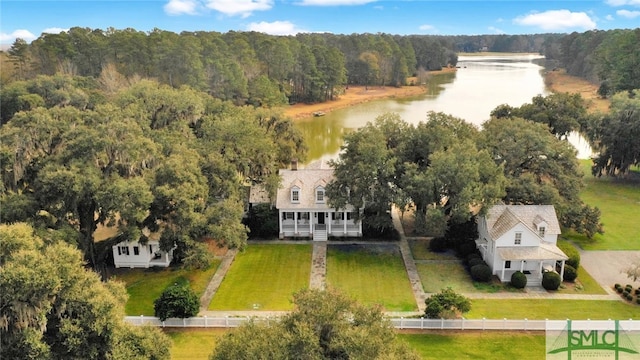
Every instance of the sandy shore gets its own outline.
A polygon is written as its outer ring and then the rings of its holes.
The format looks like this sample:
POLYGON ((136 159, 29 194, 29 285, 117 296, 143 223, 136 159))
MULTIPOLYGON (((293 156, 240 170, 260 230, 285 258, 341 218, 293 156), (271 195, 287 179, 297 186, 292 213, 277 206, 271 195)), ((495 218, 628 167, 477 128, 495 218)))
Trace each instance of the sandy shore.
POLYGON ((548 71, 545 75, 545 83, 553 92, 560 93, 579 93, 585 101, 588 112, 607 112, 609 108, 610 102, 609 100, 600 98, 597 93, 598 85, 592 83, 584 79, 566 74, 565 70, 559 70, 555 71, 548 71))
MULTIPOLYGON (((328 113, 334 110, 351 106, 373 100, 389 98, 403 98, 415 96, 425 93, 427 89, 422 86, 412 86, 394 87, 386 86, 384 87, 376 86, 365 88, 365 86, 349 86, 345 93, 341 95, 335 100, 327 102, 314 104, 295 104, 284 109, 284 114, 293 119, 298 119, 311 117, 314 112, 321 112, 328 113)), ((443 72, 455 71, 455 68, 438 71, 430 72, 432 74, 443 72)))

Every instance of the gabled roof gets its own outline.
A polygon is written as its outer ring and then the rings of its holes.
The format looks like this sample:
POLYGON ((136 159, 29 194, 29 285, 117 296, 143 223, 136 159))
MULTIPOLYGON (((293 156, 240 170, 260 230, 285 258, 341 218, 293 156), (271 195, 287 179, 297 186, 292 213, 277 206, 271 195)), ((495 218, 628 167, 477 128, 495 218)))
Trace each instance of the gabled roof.
POLYGON ((537 233, 536 229, 538 224, 544 221, 547 225, 544 233, 559 235, 561 231, 554 207, 553 205, 494 205, 488 212, 486 216, 486 221, 488 232, 493 239, 497 239, 519 223, 521 223, 535 233, 537 233))
POLYGON ((326 186, 333 178, 333 169, 319 169, 280 170, 279 174, 282 180, 281 185, 277 192, 276 204, 276 208, 281 209, 329 209, 326 203, 316 203, 316 189, 318 185, 326 186), (291 203, 291 188, 296 185, 300 190, 299 199, 298 203, 291 203))

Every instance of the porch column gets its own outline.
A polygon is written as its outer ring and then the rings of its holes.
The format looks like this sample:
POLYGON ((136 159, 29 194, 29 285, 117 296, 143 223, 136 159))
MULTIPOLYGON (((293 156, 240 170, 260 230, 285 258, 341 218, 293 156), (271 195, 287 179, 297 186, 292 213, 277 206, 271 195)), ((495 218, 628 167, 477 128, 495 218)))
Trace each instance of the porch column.
POLYGON ((538 273, 541 277, 542 272, 543 262, 543 260, 540 260, 539 263, 539 269, 538 273))
POLYGON ((504 281, 505 268, 506 264, 506 260, 503 260, 503 264, 500 280, 503 281, 504 281))
POLYGON ((524 270, 524 260, 521 260, 520 272, 523 272, 524 270))
POLYGON ((315 216, 311 216, 311 212, 308 213, 309 223, 309 234, 310 232, 312 239, 313 237, 313 229, 314 219, 316 219, 317 213, 314 212, 313 215, 315 216))
POLYGON ((283 216, 283 211, 281 210, 279 210, 279 237, 282 238, 284 237, 283 222, 282 218, 283 216))
POLYGON ((297 223, 298 225, 298 213, 296 210, 294 213, 294 236, 298 234, 297 223))
POLYGON ((343 230, 344 236, 347 236, 347 210, 343 211, 343 230))
POLYGON ((560 275, 561 281, 564 279, 563 274, 564 276, 564 272, 565 260, 562 260, 561 263, 561 270, 560 275))
POLYGON ((327 230, 328 228, 327 235, 329 235, 331 234, 332 214, 334 213, 330 212, 327 212, 327 216, 325 220, 325 222, 327 225, 327 230))

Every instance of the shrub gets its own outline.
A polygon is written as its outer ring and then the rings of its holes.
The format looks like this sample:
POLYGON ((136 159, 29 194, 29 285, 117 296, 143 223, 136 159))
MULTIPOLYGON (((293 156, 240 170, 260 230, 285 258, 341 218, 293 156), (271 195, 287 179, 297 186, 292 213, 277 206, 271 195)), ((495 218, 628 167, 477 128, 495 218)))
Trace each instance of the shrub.
POLYGON ((461 243, 456 246, 456 255, 460 258, 464 259, 465 258, 469 255, 476 252, 477 251, 477 247, 476 246, 475 241, 471 240, 472 241, 466 241, 461 243))
POLYGON ((640 295, 640 288, 639 288, 634 291, 635 295, 640 295))
POLYGON ((572 266, 567 264, 565 264, 563 276, 563 280, 566 281, 570 282, 574 282, 577 277, 577 273, 576 269, 572 266))
POLYGON ((480 258, 472 258, 468 263, 469 268, 472 268, 473 266, 482 264, 487 265, 484 260, 483 260, 480 258))
POLYGON ((625 299, 630 293, 629 292, 625 290, 626 291, 623 291, 622 295, 625 299))
POLYGON ((627 294, 626 298, 628 301, 632 301, 633 299, 633 295, 631 294, 627 294))
POLYGON ((471 260, 474 259, 481 259, 481 255, 479 253, 475 252, 471 254, 470 254, 466 257, 464 262, 465 264, 465 265, 469 266, 471 260))
POLYGON ((633 289, 632 285, 628 284, 625 286, 625 290, 629 292, 631 292, 633 289))
POLYGON ((168 318, 185 318, 197 315, 199 308, 199 301, 198 297, 188 284, 180 284, 176 283, 168 287, 154 303, 155 316, 159 318, 162 322, 168 318))
POLYGON ((621 293, 625 290, 621 287, 617 287, 619 288, 616 288, 616 291, 619 293, 621 293))
POLYGON ((549 290, 557 290, 561 283, 561 280, 560 275, 555 272, 547 272, 543 274, 542 285, 544 289, 549 290))
POLYGON ((639 296, 636 300, 636 303, 640 305, 640 298, 639 296))
POLYGON ((571 265, 575 269, 579 269, 580 260, 580 256, 579 252, 574 245, 568 242, 564 241, 558 241, 557 246, 570 258, 566 262, 566 264, 571 265))
POLYGON ((527 283, 527 279, 526 275, 519 271, 517 271, 511 275, 511 285, 517 289, 521 289, 525 288, 527 283))
POLYGON ((471 277, 476 281, 483 282, 489 282, 492 276, 492 274, 491 270, 488 265, 484 264, 479 264, 470 268, 471 277))
POLYGON ((616 290, 622 287, 621 286, 619 283, 618 284, 617 282, 614 286, 614 287, 616 290))
POLYGON ((429 243, 429 249, 433 252, 443 252, 447 250, 448 248, 448 244, 447 240, 443 237, 436 237, 432 239, 431 239, 429 243))
POLYGON ((426 307, 425 312, 425 316, 428 318, 455 318, 459 314, 467 313, 471 308, 471 303, 469 299, 462 295, 456 293, 450 288, 445 288, 441 292, 431 296, 425 300, 426 307))

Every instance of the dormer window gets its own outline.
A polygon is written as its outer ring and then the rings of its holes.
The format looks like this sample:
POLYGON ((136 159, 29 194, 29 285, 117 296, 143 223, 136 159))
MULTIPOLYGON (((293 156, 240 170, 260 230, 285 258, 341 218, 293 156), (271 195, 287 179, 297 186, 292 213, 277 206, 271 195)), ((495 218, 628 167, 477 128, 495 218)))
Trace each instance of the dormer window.
POLYGON ((317 187, 316 190, 316 202, 319 203, 324 203, 325 201, 325 191, 323 187, 317 187))
POLYGON ((296 187, 293 187, 291 190, 291 202, 294 203, 299 203, 300 201, 300 188, 296 187))
POLYGON ((544 227, 539 227, 538 229, 538 233, 540 237, 544 237, 545 236, 546 228, 544 227))

